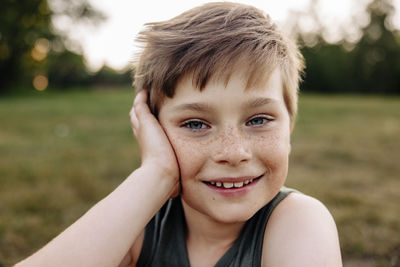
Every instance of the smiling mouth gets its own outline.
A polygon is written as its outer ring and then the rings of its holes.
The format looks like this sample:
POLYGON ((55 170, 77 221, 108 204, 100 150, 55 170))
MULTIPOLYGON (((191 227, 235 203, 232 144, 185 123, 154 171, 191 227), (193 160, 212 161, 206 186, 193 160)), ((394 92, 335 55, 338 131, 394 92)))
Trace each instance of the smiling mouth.
POLYGON ((247 186, 251 184, 255 181, 260 179, 263 175, 258 176, 258 177, 242 181, 238 182, 211 182, 203 181, 208 185, 213 186, 219 188, 231 189, 234 188, 242 188, 247 186))

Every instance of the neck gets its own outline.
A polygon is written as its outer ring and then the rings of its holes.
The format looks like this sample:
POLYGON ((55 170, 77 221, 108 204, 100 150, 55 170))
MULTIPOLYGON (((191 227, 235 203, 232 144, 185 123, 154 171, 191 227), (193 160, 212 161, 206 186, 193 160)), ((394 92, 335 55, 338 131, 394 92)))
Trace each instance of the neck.
POLYGON ((245 223, 246 222, 241 222, 227 223, 214 220, 207 215, 203 214, 187 205, 182 198, 182 203, 187 224, 187 234, 186 239, 188 248, 191 247, 199 247, 211 249, 225 250, 224 252, 231 247, 234 242, 238 237, 245 223))

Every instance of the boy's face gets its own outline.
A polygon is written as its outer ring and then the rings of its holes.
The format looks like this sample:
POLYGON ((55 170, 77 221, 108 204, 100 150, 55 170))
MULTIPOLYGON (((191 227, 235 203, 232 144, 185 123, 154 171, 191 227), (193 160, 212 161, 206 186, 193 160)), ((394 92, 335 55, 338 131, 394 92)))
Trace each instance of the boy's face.
POLYGON ((229 81, 226 87, 223 82, 210 81, 202 92, 193 87, 191 79, 186 77, 178 83, 175 94, 173 98, 166 98, 160 108, 159 119, 166 132, 175 151, 180 168, 182 191, 182 201, 186 214, 204 215, 216 221, 229 223, 246 221, 258 210, 267 203, 276 195, 286 179, 288 167, 288 158, 290 151, 290 121, 283 97, 281 77, 279 70, 275 70, 267 83, 259 88, 252 88, 245 90, 245 85, 240 72, 236 72, 229 81))

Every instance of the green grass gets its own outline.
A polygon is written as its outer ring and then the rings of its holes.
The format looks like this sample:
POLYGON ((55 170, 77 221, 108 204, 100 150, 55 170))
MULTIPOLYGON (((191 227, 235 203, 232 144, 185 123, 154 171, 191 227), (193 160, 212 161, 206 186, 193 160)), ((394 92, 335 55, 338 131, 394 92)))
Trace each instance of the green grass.
MULTIPOLYGON (((83 91, 76 90, 71 92, 48 92, 0 97, 0 266, 8 266, 35 251, 83 214, 86 210, 116 187, 139 163, 137 145, 131 133, 128 115, 133 97, 133 90, 83 91)), ((329 208, 337 222, 344 260, 347 266, 394 266, 400 263, 400 163, 400 97, 387 98, 379 97, 302 95, 300 103, 300 112, 292 142, 291 165, 287 185, 318 198, 329 208)))
POLYGON ((306 95, 301 98, 299 119, 292 140, 292 147, 291 166, 288 180, 288 184, 306 193, 316 197, 326 204, 332 213, 337 223, 341 242, 344 260, 357 258, 361 261, 361 265, 348 265, 353 266, 392 266, 400 263, 400 176, 400 98, 367 97, 353 96, 314 96, 306 95))

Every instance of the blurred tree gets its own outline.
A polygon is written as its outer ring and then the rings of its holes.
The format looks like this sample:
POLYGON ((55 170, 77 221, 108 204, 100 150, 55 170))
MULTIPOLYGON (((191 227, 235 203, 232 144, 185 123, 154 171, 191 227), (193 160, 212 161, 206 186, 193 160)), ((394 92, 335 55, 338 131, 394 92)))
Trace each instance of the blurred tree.
MULTIPOLYGON (((64 52, 66 42, 72 42, 66 36, 59 32, 55 32, 52 23, 53 17, 60 17, 69 18, 76 23, 80 21, 87 22, 97 22, 105 18, 99 11, 92 8, 87 0, 77 0, 71 1, 53 0, 49 2, 45 0, 15 1, 17 0, 0 0, 0 92, 4 92, 10 90, 17 85, 33 81, 35 76, 47 77, 48 67, 54 67, 55 57, 59 54, 61 57, 72 56, 71 52, 64 52), (53 59, 49 62, 49 55, 52 55, 53 59)), ((52 68, 50 72, 55 71, 52 68)))
POLYGON ((353 92, 357 85, 352 76, 353 68, 352 55, 340 45, 327 43, 321 39, 316 46, 312 47, 304 46, 302 49, 302 53, 306 61, 306 73, 302 85, 302 90, 314 92, 334 93, 337 92, 353 92))
MULTIPOLYGON (((332 93, 333 92, 341 92, 380 93, 384 94, 391 93, 400 93, 400 33, 391 24, 391 18, 395 11, 391 0, 374 0, 367 6, 366 11, 370 19, 368 24, 361 28, 362 36, 356 43, 349 43, 344 39, 337 43, 329 43, 323 39, 323 27, 317 26, 317 31, 309 33, 297 32, 297 37, 302 47, 302 52, 306 61, 306 75, 302 86, 302 90, 307 91, 332 93)), ((317 14, 312 6, 308 14, 316 24, 320 23, 317 14)), ((317 0, 311 1, 315 4, 317 0)))
POLYGON ((371 93, 400 93, 400 32, 392 27, 390 19, 394 12, 394 8, 391 0, 374 0, 368 6, 367 11, 370 17, 370 22, 363 30, 363 35, 356 47, 352 52, 354 60, 354 79, 359 80, 360 91, 371 93))
POLYGON ((126 69, 120 72, 118 72, 111 68, 107 66, 104 66, 90 78, 90 83, 99 86, 110 86, 118 84, 119 85, 128 85, 132 83, 132 70, 130 69, 126 69))
POLYGON ((78 85, 83 86, 88 85, 89 81, 89 75, 85 65, 83 56, 75 53, 68 50, 65 50, 61 52, 54 52, 49 55, 46 66, 49 84, 59 87, 69 87, 78 85))
MULTIPOLYGON (((28 72, 31 72, 35 64, 31 56, 36 40, 40 38, 51 40, 55 37, 49 30, 50 20, 50 11, 46 2, 39 0, 28 1, 22 5, 13 0, 2 0, 0 11, 0 73, 1 77, 0 82, 0 91, 6 90, 10 85, 25 79, 28 72)), ((46 53, 43 49, 42 54, 46 53)), ((38 57, 37 59, 43 59, 38 57)))

